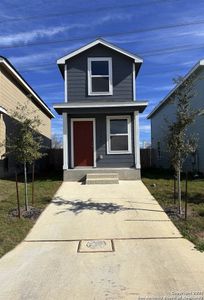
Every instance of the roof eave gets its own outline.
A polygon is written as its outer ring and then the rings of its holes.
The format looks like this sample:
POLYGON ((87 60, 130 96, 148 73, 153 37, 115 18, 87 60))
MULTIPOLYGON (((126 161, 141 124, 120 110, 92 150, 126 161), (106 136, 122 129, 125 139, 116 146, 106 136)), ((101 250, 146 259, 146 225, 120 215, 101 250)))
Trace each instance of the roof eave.
POLYGON ((54 114, 52 113, 48 107, 44 102, 31 87, 19 73, 9 61, 5 57, 1 56, 0 57, 0 63, 3 63, 10 71, 20 83, 24 85, 24 86, 33 96, 37 101, 44 109, 49 116, 51 118, 55 118, 54 114))
POLYGON ((129 52, 118 47, 102 39, 98 39, 94 41, 87 44, 72 52, 67 55, 64 56, 57 60, 57 64, 60 65, 64 65, 67 60, 85 51, 98 44, 101 44, 112 49, 121 53, 133 59, 135 63, 139 63, 141 64, 143 63, 143 59, 138 56, 135 55, 130 53, 129 52))
POLYGON ((149 103, 146 101, 139 101, 141 102, 126 103, 128 104, 123 103, 123 105, 119 104, 111 103, 113 104, 93 104, 71 105, 67 103, 57 103, 53 105, 54 109, 60 114, 67 111, 68 109, 71 113, 72 110, 79 110, 77 111, 87 110, 98 109, 98 113, 100 113, 100 109, 110 109, 108 110, 115 109, 119 109, 124 108, 124 110, 133 109, 136 111, 143 112, 149 103))
POLYGON ((171 96, 181 84, 191 75, 201 66, 204 66, 204 59, 202 60, 201 60, 192 67, 190 71, 186 74, 181 82, 181 83, 180 83, 173 88, 167 95, 153 110, 147 117, 147 119, 151 119, 153 115, 155 115, 159 110, 168 100, 171 96))

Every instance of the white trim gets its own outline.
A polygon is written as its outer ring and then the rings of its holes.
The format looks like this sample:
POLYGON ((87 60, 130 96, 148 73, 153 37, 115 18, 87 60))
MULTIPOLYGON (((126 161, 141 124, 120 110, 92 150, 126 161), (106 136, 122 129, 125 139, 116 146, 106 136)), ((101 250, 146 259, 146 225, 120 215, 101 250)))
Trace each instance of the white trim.
POLYGON ((102 39, 98 39, 94 41, 74 51, 69 54, 64 56, 57 60, 57 64, 65 64, 65 61, 77 55, 86 50, 87 50, 92 47, 96 45, 101 44, 116 51, 125 55, 133 59, 134 59, 135 63, 142 63, 143 61, 143 59, 124 50, 110 43, 105 41, 102 39))
POLYGON ((103 103, 99 104, 95 103, 86 103, 78 105, 79 104, 63 104, 65 103, 59 104, 54 104, 54 106, 53 107, 57 109, 58 108, 92 108, 109 107, 134 107, 145 106, 145 108, 148 104, 148 102, 144 101, 143 102, 137 101, 138 102, 124 103, 126 102, 114 103, 103 103))
POLYGON ((95 118, 71 118, 71 167, 74 168, 74 142, 73 129, 73 125, 74 121, 92 121, 93 123, 93 166, 85 166, 88 167, 96 167, 96 125, 95 118))
POLYGON ((2 113, 7 114, 7 110, 2 107, 1 105, 0 108, 0 115, 2 113))
POLYGON ((6 60, 0 57, 0 63, 3 63, 22 84, 34 97, 44 108, 49 114, 51 116, 54 118, 56 117, 54 115, 50 110, 39 97, 29 86, 18 74, 14 69, 14 68, 11 67, 6 60))
POLYGON ((156 106, 152 111, 147 117, 147 119, 150 119, 156 112, 170 97, 176 90, 177 89, 178 89, 180 85, 182 85, 183 82, 185 82, 185 80, 189 78, 200 66, 204 66, 204 59, 202 60, 201 60, 195 65, 194 66, 183 78, 183 80, 172 89, 162 101, 161 100, 157 106, 156 104, 156 106))
POLYGON ((140 159, 140 145, 139 128, 139 112, 137 111, 135 112, 134 113, 134 149, 135 161, 135 165, 136 169, 140 169, 141 168, 140 159))
POLYGON ((87 68, 88 86, 88 95, 91 96, 108 95, 113 95, 113 91, 112 76, 112 58, 110 57, 88 57, 87 62, 87 68), (109 78, 109 91, 107 92, 93 92, 92 89, 92 78, 96 77, 105 77, 109 78), (107 75, 92 75, 91 72, 91 65, 92 61, 108 61, 108 66, 109 74, 107 75))
POLYGON ((136 82, 135 77, 136 79, 135 74, 135 65, 133 62, 133 79, 132 77, 133 83, 133 100, 136 101, 136 82))
POLYGON ((68 83, 68 78, 67 74, 68 74, 67 68, 67 64, 65 64, 64 73, 64 79, 65 83, 64 90, 65 88, 64 93, 64 97, 65 97, 64 101, 65 103, 68 102, 68 89, 67 91, 68 83))
POLYGON ((132 139, 131 116, 129 115, 116 115, 114 116, 107 116, 106 119, 106 129, 107 147, 107 154, 131 154, 132 152, 132 139), (128 130, 127 134, 113 134, 116 136, 122 136, 127 135, 128 137, 128 150, 124 150, 112 151, 111 149, 110 136, 111 138, 110 127, 110 120, 114 120, 115 119, 126 119, 128 123, 127 130, 128 128, 128 130))
POLYGON ((63 113, 63 170, 67 170, 68 168, 68 160, 69 162, 68 153, 68 122, 67 113, 63 113))

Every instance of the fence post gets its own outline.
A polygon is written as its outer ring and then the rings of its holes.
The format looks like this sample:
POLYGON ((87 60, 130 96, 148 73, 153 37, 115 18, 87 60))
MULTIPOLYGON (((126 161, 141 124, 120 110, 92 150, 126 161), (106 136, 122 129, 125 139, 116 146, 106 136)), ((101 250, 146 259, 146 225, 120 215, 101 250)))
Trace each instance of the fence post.
POLYGON ((176 175, 174 175, 174 204, 176 204, 176 175))
POLYGON ((185 220, 187 220, 187 213, 188 199, 188 173, 186 170, 186 174, 185 189, 185 220))

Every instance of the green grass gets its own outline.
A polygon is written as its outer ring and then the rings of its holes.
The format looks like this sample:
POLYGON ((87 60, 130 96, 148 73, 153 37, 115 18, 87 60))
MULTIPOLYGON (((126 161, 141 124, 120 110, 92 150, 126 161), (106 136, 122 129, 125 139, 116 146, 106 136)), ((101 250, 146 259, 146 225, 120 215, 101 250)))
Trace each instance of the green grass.
MULTIPOLYGON (((189 179, 188 184, 188 217, 186 221, 184 218, 175 219, 177 218, 172 218, 172 220, 184 237, 188 239, 194 243, 197 249, 204 252, 204 179, 197 179, 195 180, 189 179)), ((169 208, 175 207, 173 196, 173 191, 174 187, 173 176, 170 172, 166 171, 156 170, 147 170, 142 172, 142 179, 144 183, 151 193, 157 200, 164 209, 169 208)), ((185 184, 185 180, 182 180, 182 185, 183 197, 184 199, 185 184)), ((182 202, 182 206, 184 207, 184 202, 182 202)))
MULTIPOLYGON (((1 179, 0 182, 0 257, 13 248, 20 242, 24 239, 30 229, 31 229, 35 222, 34 220, 21 218, 22 219, 14 218, 9 215, 9 211, 16 208, 16 196, 15 181, 11 180, 5 180, 1 179)), ((44 209, 50 201, 55 193, 59 187, 61 183, 61 175, 56 175, 48 174, 46 177, 46 175, 36 178, 35 185, 35 201, 34 206, 38 208, 44 209)), ((22 208, 24 204, 24 186, 21 181, 19 184, 20 198, 20 202, 22 208)), ((31 199, 31 184, 29 184, 29 199, 31 199)), ((31 205, 31 200, 29 204, 31 205)))

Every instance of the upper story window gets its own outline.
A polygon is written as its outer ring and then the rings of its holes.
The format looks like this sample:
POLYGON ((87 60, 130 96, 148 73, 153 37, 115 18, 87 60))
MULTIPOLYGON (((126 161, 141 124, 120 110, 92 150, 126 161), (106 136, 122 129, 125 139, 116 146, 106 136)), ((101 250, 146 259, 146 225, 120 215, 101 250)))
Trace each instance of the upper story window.
POLYGON ((113 94, 112 79, 112 58, 102 57, 96 57, 92 58, 88 58, 88 95, 111 95, 113 94))

